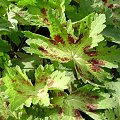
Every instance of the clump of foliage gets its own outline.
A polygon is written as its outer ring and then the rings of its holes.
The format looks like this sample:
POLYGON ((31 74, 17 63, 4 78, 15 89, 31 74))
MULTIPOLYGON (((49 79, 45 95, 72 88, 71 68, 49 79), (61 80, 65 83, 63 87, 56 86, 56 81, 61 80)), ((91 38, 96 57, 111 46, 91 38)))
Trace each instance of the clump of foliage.
POLYGON ((120 49, 120 5, 119 0, 0 0, 0 120, 74 120, 119 120, 120 116, 120 49))

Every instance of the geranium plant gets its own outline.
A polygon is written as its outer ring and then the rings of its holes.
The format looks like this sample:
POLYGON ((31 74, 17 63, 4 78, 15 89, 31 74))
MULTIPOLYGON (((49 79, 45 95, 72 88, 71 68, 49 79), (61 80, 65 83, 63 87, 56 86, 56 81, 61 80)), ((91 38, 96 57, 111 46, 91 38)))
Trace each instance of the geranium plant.
POLYGON ((120 4, 119 0, 0 0, 0 119, 3 120, 73 120, 119 120, 120 116, 120 75, 120 22, 120 4))

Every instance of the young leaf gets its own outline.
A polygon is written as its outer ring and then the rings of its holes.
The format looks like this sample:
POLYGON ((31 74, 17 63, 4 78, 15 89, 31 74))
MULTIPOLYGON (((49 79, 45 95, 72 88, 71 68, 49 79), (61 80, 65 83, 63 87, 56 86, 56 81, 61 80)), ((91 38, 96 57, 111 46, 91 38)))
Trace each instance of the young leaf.
POLYGON ((106 19, 104 14, 100 14, 102 15, 97 16, 93 22, 91 24, 91 28, 89 37, 93 38, 92 39, 92 46, 90 47, 94 47, 97 46, 97 42, 98 43, 104 40, 104 39, 100 33, 101 33, 106 26, 104 23, 106 22, 105 18, 106 19))
POLYGON ((7 88, 6 92, 10 98, 10 105, 12 110, 14 110, 20 106, 20 105, 25 104, 26 100, 28 99, 32 99, 32 104, 34 100, 34 99, 38 101, 38 102, 41 101, 41 105, 42 104, 46 105, 46 101, 42 101, 43 99, 48 98, 49 98, 48 94, 47 93, 47 89, 45 85, 41 84, 39 84, 39 87, 33 86, 33 85, 29 79, 28 78, 26 74, 22 72, 22 70, 17 66, 12 68, 7 68, 4 74, 4 76, 3 80, 5 84, 5 85, 7 88))
POLYGON ((68 88, 68 86, 67 86, 70 81, 70 77, 67 76, 65 70, 64 72, 58 71, 59 70, 54 71, 54 67, 52 65, 50 66, 46 65, 44 68, 41 66, 39 66, 35 73, 36 81, 36 86, 39 81, 40 83, 40 80, 45 82, 47 85, 49 90, 53 90, 55 89, 59 90, 63 90, 68 88))
POLYGON ((50 89, 56 89, 63 90, 68 88, 68 86, 67 86, 70 80, 70 79, 67 75, 66 77, 66 72, 64 71, 65 72, 56 71, 54 72, 49 76, 52 78, 48 79, 47 83, 48 85, 49 90, 50 89))

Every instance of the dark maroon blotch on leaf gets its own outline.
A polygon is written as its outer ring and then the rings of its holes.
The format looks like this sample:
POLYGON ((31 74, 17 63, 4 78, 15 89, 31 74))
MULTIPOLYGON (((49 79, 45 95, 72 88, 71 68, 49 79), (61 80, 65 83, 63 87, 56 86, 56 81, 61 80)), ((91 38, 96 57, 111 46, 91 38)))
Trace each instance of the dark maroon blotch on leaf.
POLYGON ((58 113, 61 117, 64 111, 63 107, 62 109, 61 107, 58 113))
MULTIPOLYGON (((59 57, 55 54, 52 54, 48 53, 47 49, 46 51, 44 47, 40 46, 38 49, 49 57, 54 58, 60 60, 64 62, 68 62, 70 59, 66 57, 59 57)), ((54 41, 53 40, 53 42, 54 42, 54 41)))
POLYGON ((44 8, 43 9, 42 7, 41 12, 45 17, 46 15, 47 10, 44 8))
POLYGON ((91 67, 91 69, 95 72, 100 72, 100 66, 103 66, 104 64, 104 62, 100 60, 92 59, 88 61, 88 62, 92 64, 91 67))
POLYGON ((93 111, 97 110, 97 105, 88 104, 86 107, 88 108, 90 112, 95 112, 93 111))
POLYGON ((50 24, 47 18, 44 18, 44 22, 45 24, 50 25, 50 24))
POLYGON ((88 51, 91 47, 90 46, 86 46, 84 49, 84 53, 88 52, 88 51))
POLYGON ((75 41, 71 34, 68 34, 68 43, 70 44, 74 44, 75 42, 75 41))
POLYGON ((61 35, 55 35, 54 38, 54 40, 50 40, 51 43, 55 45, 58 45, 58 43, 64 44, 65 43, 61 37, 59 36, 61 35))
POLYGON ((59 59, 62 61, 69 61, 70 59, 66 57, 64 57, 59 59))
POLYGON ((54 81, 52 80, 47 84, 49 88, 50 87, 53 85, 54 81))
POLYGON ((108 7, 109 8, 113 8, 113 4, 109 4, 108 7))
POLYGON ((26 93, 18 90, 18 92, 17 90, 18 94, 24 94, 26 93))
POLYGON ((93 57, 91 56, 96 56, 97 54, 97 52, 96 51, 92 51, 88 53, 88 56, 93 57))
POLYGON ((65 94, 62 92, 60 92, 56 95, 59 96, 63 96, 65 94))
POLYGON ((16 80, 12 80, 13 83, 16 83, 16 80))
POLYGON ((78 109, 74 109, 73 113, 74 111, 74 116, 76 119, 77 120, 81 120, 82 117, 79 110, 78 109))
POLYGON ((90 98, 98 99, 100 97, 96 95, 93 96, 90 96, 90 98))
POLYGON ((50 40, 51 43, 55 45, 58 45, 56 41, 52 40, 50 40))
POLYGON ((83 51, 84 51, 84 53, 91 57, 96 56, 97 56, 97 51, 95 50, 90 51, 91 47, 90 46, 86 46, 83 51))
POLYGON ((27 84, 25 85, 31 86, 30 82, 26 81, 22 81, 22 84, 27 84))
POLYGON ((44 49, 46 48, 42 47, 41 45, 38 49, 45 54, 48 54, 48 51, 44 49))
POLYGON ((46 91, 43 89, 39 92, 42 93, 46 91))
POLYGON ((58 35, 56 35, 55 34, 54 39, 56 42, 57 43, 65 44, 63 43, 65 43, 62 38, 58 35))
POLYGON ((37 82, 43 83, 41 82, 46 82, 47 79, 49 79, 49 77, 46 77, 44 76, 38 81, 37 82))
POLYGON ((84 37, 83 34, 80 34, 79 38, 76 42, 76 44, 81 42, 81 39, 84 37))
POLYGON ((9 101, 6 101, 6 106, 9 107, 10 103, 9 101))
POLYGON ((105 3, 107 3, 109 1, 107 0, 101 0, 105 3))

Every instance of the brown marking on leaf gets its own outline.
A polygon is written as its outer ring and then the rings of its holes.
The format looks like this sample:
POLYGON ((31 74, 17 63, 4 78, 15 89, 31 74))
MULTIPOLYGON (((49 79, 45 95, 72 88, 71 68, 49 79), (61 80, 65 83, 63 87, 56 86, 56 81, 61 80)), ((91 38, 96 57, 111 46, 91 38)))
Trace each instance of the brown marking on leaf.
POLYGON ((89 93, 87 93, 84 95, 82 96, 84 97, 88 100, 86 101, 90 101, 88 102, 91 103, 95 102, 98 98, 99 100, 99 96, 96 95, 96 96, 89 93))
POLYGON ((97 108, 97 105, 87 104, 86 107, 88 108, 90 112, 95 112, 93 111, 97 110, 98 106, 97 108))
POLYGON ((53 85, 54 81, 52 80, 50 81, 49 81, 47 85, 49 86, 47 87, 51 87, 53 85))
POLYGON ((52 100, 51 103, 52 103, 54 108, 59 108, 59 106, 54 104, 54 102, 52 100))
POLYGON ((16 83, 18 81, 16 80, 12 80, 13 83, 16 83))
POLYGON ((92 52, 88 52, 87 55, 91 57, 96 56, 97 56, 97 52, 95 51, 90 51, 92 52))
POLYGON ((40 92, 41 93, 45 92, 45 90, 43 89, 41 89, 40 92))
POLYGON ((61 107, 60 110, 59 109, 58 113, 62 118, 62 115, 64 111, 63 107, 62 109, 61 107))
POLYGON ((93 60, 88 61, 94 65, 99 64, 99 61, 95 59, 91 59, 93 60))
POLYGON ((83 50, 85 54, 86 54, 91 57, 96 56, 97 56, 97 51, 93 50, 94 51, 89 51, 91 47, 90 46, 86 46, 83 50))
POLYGON ((51 43, 55 45, 58 45, 58 43, 64 44, 65 43, 62 38, 58 35, 55 35, 54 38, 54 40, 50 40, 51 43))
POLYGON ((94 96, 90 96, 90 98, 99 99, 99 96, 95 95, 94 96))
POLYGON ((74 116, 76 119, 77 120, 81 120, 82 118, 82 117, 79 110, 78 109, 74 109, 74 116))
POLYGON ((93 66, 92 64, 91 69, 95 72, 100 72, 100 67, 99 67, 96 65, 93 66))
POLYGON ((58 45, 56 41, 52 40, 50 40, 51 43, 55 45, 58 45))
POLYGON ((19 86, 19 84, 15 84, 15 86, 19 86))
POLYGON ((56 95, 59 96, 63 96, 65 94, 62 92, 60 92, 56 95))
POLYGON ((80 34, 79 38, 80 40, 85 36, 83 34, 80 34))
POLYGON ((17 90, 18 94, 24 94, 26 93, 18 90, 18 92, 17 90))
MULTIPOLYGON (((58 57, 55 53, 56 52, 52 51, 54 53, 49 53, 43 46, 41 46, 37 48, 47 56, 52 58, 60 60, 64 62, 66 62, 70 61, 70 59, 66 57, 58 57)), ((52 43, 54 41, 51 40, 50 42, 52 43)), ((56 44, 56 43, 55 42, 55 44, 56 44)))
POLYGON ((60 42, 61 40, 61 39, 60 35, 55 35, 54 38, 55 41, 60 42))
POLYGON ((92 59, 88 61, 88 62, 92 64, 91 67, 91 69, 95 72, 100 72, 100 66, 103 66, 104 64, 104 62, 100 60, 92 59))
POLYGON ((62 23, 62 27, 66 28, 67 27, 66 23, 62 23))
POLYGON ((56 57, 58 56, 54 54, 53 56, 53 54, 49 54, 48 56, 53 58, 56 59, 63 61, 61 62, 66 62, 70 61, 70 59, 66 57, 56 57))
POLYGON ((42 46, 41 45, 38 49, 45 54, 48 54, 48 51, 42 46))
POLYGON ((109 1, 107 0, 101 0, 105 3, 107 3, 109 1))
POLYGON ((70 59, 66 57, 64 57, 60 59, 62 60, 60 61, 69 61, 70 59))
POLYGON ((65 43, 61 37, 59 36, 61 35, 56 35, 55 34, 54 39, 56 42, 57 43, 65 44, 65 43))
POLYGON ((49 79, 51 79, 50 75, 49 77, 48 75, 47 77, 43 75, 36 83, 36 84, 39 83, 45 83, 46 85, 46 81, 49 79))
POLYGON ((46 81, 46 79, 47 78, 43 77, 41 78, 40 78, 39 82, 42 83, 46 81))
POLYGON ((24 81, 26 80, 22 81, 22 84, 27 84, 25 85, 31 86, 31 83, 28 81, 24 81))
POLYGON ((109 8, 113 8, 113 4, 109 4, 108 7, 109 8))
POLYGON ((52 54, 47 55, 52 58, 56 58, 56 55, 52 54))
POLYGON ((6 106, 9 107, 10 103, 9 101, 6 101, 6 106))
POLYGON ((31 94, 33 95, 26 95, 29 97, 27 98, 32 97, 36 97, 36 95, 35 95, 31 94))
POLYGON ((86 46, 83 50, 84 50, 84 53, 88 52, 88 51, 91 47, 90 46, 86 46))
POLYGON ((76 44, 82 41, 80 40, 83 38, 83 34, 80 34, 79 39, 77 40, 74 39, 76 38, 73 38, 71 34, 68 34, 68 43, 71 44, 76 44))
POLYGON ((43 9, 42 7, 41 12, 44 16, 46 16, 47 10, 44 8, 43 9))
POLYGON ((47 25, 51 25, 50 24, 47 18, 44 18, 43 22, 47 25))
POLYGON ((70 44, 74 44, 75 42, 75 41, 71 34, 68 34, 68 43, 70 44))
POLYGON ((61 59, 61 57, 56 57, 59 59, 61 59))
POLYGON ((79 43, 81 43, 81 39, 85 36, 82 34, 80 34, 79 38, 76 42, 76 44, 79 43))

